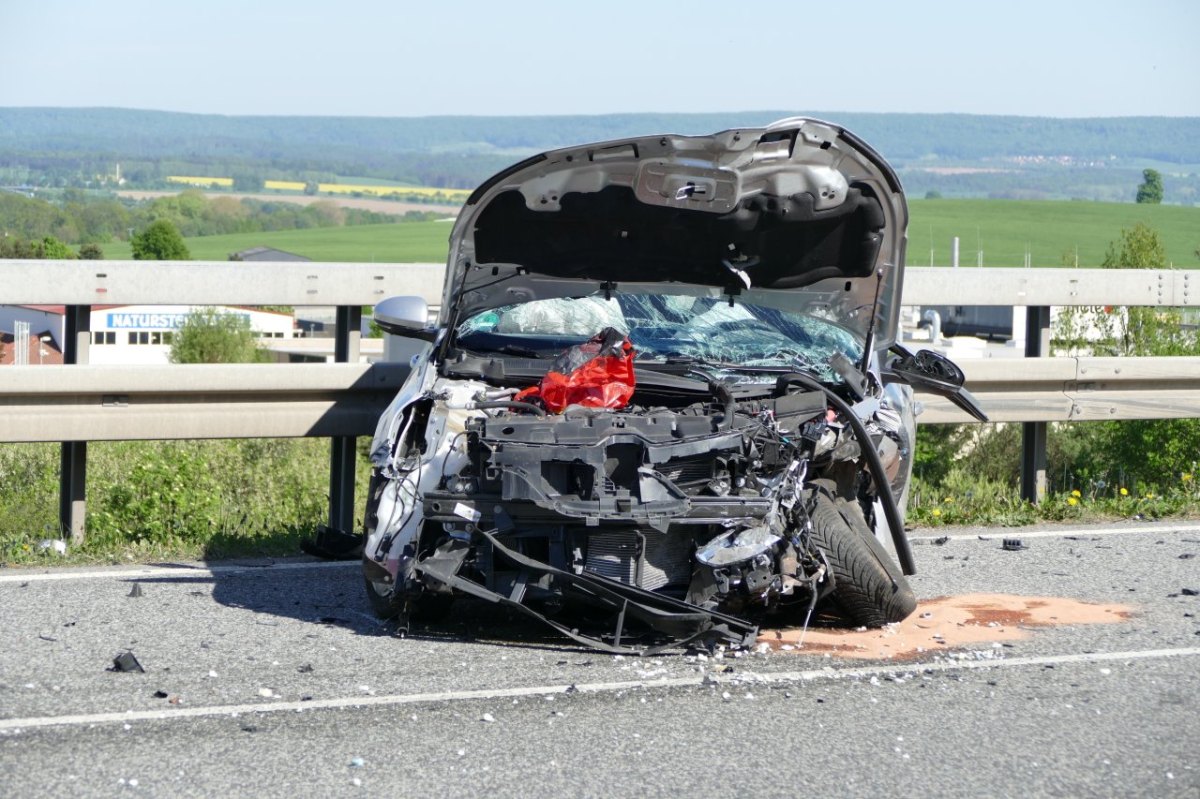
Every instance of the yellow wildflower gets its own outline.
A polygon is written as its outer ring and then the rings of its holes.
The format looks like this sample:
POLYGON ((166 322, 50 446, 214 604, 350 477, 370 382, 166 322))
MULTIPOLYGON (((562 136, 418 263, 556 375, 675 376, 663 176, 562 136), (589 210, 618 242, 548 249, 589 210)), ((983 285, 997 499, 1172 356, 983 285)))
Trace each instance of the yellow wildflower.
POLYGON ((1124 496, 1128 496, 1128 492, 1127 488, 1123 487, 1122 486, 1119 490, 1120 495, 1124 497, 1124 496))
POLYGON ((1077 505, 1079 500, 1074 496, 1072 496, 1067 499, 1068 504, 1071 506, 1077 505))
POLYGON ((1181 476, 1182 481, 1186 483, 1187 482, 1191 482, 1195 476, 1191 473, 1183 473, 1181 476))
POLYGON ((1081 492, 1078 490, 1074 490, 1071 492, 1071 496, 1077 498, 1081 497, 1081 492))
POLYGON ((941 513, 940 509, 936 508, 935 507, 932 511, 932 515, 936 517, 941 515, 941 513))
POLYGON ((944 503, 949 504, 953 503, 954 501, 955 500, 951 497, 945 497, 943 501, 944 503))

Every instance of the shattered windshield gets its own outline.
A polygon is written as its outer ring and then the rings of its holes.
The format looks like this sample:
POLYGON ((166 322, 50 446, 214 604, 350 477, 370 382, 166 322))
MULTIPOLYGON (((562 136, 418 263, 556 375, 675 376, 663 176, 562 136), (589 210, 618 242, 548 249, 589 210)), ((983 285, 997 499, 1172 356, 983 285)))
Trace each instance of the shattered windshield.
POLYGON ((656 294, 612 294, 607 300, 603 295, 538 300, 491 309, 468 318, 456 329, 459 347, 476 352, 496 352, 533 357, 553 357, 565 347, 587 339, 609 326, 627 335, 636 349, 638 363, 664 362, 670 359, 691 359, 731 367, 737 366, 802 369, 826 380, 838 380, 828 365, 832 355, 841 352, 855 362, 861 355, 861 344, 851 332, 823 318, 735 301, 731 306, 727 297, 656 294))

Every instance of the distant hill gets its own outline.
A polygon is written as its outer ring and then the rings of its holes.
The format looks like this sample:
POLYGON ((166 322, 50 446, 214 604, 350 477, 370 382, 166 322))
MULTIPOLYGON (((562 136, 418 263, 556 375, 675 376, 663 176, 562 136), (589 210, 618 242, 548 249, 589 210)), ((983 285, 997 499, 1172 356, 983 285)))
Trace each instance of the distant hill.
POLYGON ((168 174, 218 174, 253 181, 268 177, 313 179, 358 176, 468 189, 493 172, 529 153, 566 145, 655 132, 698 133, 763 124, 797 113, 826 119, 849 128, 877 148, 899 171, 910 191, 935 191, 964 196, 1053 196, 1098 199, 1130 199, 1141 169, 1150 165, 1164 172, 1168 201, 1191 203, 1200 198, 1200 118, 1130 117, 1078 119, 937 114, 884 114, 782 111, 706 114, 633 114, 543 117, 475 117, 453 116, 409 118, 220 116, 120 109, 0 108, 0 183, 64 181, 111 172, 119 161, 125 178, 138 185, 154 185, 168 174))

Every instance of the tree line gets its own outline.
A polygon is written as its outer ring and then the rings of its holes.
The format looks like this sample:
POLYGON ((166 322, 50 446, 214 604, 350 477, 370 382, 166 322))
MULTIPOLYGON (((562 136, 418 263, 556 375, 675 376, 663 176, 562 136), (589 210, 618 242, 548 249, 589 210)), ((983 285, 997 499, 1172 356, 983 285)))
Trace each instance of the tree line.
POLYGON ((259 188, 265 178, 329 183, 342 174, 446 188, 470 188, 525 155, 572 144, 660 132, 698 134, 765 123, 801 113, 843 125, 872 144, 899 172, 912 192, 939 191, 947 195, 1058 196, 1131 201, 1128 193, 1110 197, 1111 185, 1131 185, 1129 176, 1110 173, 1177 163, 1167 176, 1166 200, 1191 203, 1200 197, 1200 118, 1116 118, 1070 119, 938 114, 874 114, 785 110, 711 114, 625 114, 596 116, 367 118, 233 117, 115 109, 0 108, 0 185, 76 186, 103 181, 120 162, 122 177, 132 185, 157 188, 172 173, 231 176, 239 187, 259 188), (921 170, 930 165, 984 167, 993 171, 941 178, 921 170), (1189 194, 1176 197, 1173 181, 1182 181, 1189 194))
MULTIPOLYGON (((186 237, 308 228, 390 223, 397 222, 397 216, 341 206, 331 201, 318 201, 308 205, 226 197, 209 198, 197 190, 138 202, 111 197, 100 197, 78 190, 66 190, 56 202, 9 192, 0 192, 0 235, 5 243, 0 245, 0 257, 15 258, 67 256, 30 254, 39 247, 45 249, 47 238, 73 245, 101 245, 116 240, 127 240, 158 220, 165 220, 186 237)), ((420 213, 407 218, 425 218, 420 213)))

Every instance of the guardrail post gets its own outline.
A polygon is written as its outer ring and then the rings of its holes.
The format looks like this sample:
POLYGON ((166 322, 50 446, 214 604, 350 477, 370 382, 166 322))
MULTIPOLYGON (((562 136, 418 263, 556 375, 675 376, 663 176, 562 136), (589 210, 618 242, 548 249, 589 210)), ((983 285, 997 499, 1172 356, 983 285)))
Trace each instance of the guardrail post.
MULTIPOLYGON (((1045 498, 1047 487, 1047 422, 1022 422, 1021 498, 1037 505, 1045 498)), ((1050 352, 1050 308, 1045 306, 1027 306, 1025 357, 1042 357, 1050 352)))
MULTIPOLYGON (((332 437, 331 444, 330 472, 329 528, 348 533, 353 532, 354 522, 354 497, 356 462, 356 437, 332 437)), ((338 306, 336 310, 335 361, 355 363, 359 360, 361 332, 362 311, 361 306, 338 306)))
MULTIPOLYGON (((60 485, 59 508, 61 535, 70 537, 72 544, 79 545, 84 541, 86 517, 86 477, 87 441, 71 441, 61 443, 60 464, 60 485)), ((86 364, 88 360, 90 340, 90 319, 91 307, 84 305, 68 305, 65 309, 64 323, 63 362, 67 364, 86 364)))

